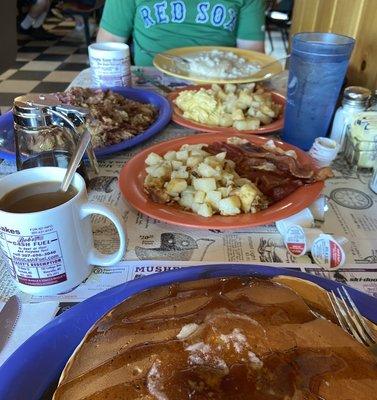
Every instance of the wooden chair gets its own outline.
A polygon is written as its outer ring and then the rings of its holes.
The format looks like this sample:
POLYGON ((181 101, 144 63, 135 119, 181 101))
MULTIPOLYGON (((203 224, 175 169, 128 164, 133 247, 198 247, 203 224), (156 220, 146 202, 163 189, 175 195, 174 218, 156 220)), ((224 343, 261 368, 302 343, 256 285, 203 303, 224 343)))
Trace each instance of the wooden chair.
POLYGON ((99 21, 105 1, 106 0, 96 0, 95 4, 92 6, 85 5, 75 1, 76 0, 70 0, 68 1, 64 1, 59 7, 60 11, 64 14, 69 16, 73 16, 78 15, 82 17, 84 21, 84 30, 87 46, 91 45, 91 39, 89 27, 89 19, 94 13, 99 21))

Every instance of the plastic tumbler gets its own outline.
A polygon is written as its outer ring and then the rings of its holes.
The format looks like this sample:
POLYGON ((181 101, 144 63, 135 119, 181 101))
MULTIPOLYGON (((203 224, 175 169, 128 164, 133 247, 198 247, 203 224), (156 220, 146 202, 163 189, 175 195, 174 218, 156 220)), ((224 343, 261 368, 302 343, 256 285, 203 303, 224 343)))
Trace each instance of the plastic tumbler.
POLYGON ((334 111, 336 104, 345 76, 355 40, 350 37, 329 33, 298 33, 293 37, 290 61, 287 95, 287 102, 285 110, 285 121, 282 139, 304 150, 309 150, 317 137, 326 136, 334 111))

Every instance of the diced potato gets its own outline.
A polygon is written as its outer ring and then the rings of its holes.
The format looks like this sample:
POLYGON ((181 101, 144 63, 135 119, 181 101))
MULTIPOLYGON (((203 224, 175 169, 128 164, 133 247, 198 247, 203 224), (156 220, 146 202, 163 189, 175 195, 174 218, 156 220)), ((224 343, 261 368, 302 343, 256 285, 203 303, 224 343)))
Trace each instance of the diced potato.
POLYGON ((212 208, 217 210, 219 208, 218 205, 219 201, 222 199, 222 195, 220 191, 211 191, 207 193, 205 200, 206 203, 210 204, 212 208))
POLYGON ((205 199, 206 195, 207 194, 203 191, 199 190, 195 192, 194 198, 194 202, 199 203, 203 203, 205 199))
POLYGON ((200 150, 207 145, 205 144, 201 143, 203 144, 197 144, 185 145, 181 146, 181 149, 179 150, 188 150, 190 152, 196 150, 200 150))
POLYGON ((226 93, 235 93, 237 89, 237 86, 233 84, 228 84, 230 83, 226 84, 225 83, 224 89, 226 93))
POLYGON ((152 177, 151 175, 147 175, 145 179, 144 184, 148 187, 155 188, 159 188, 159 189, 163 188, 165 181, 161 178, 152 177))
POLYGON ((187 150, 183 150, 176 152, 176 156, 177 160, 183 161, 187 160, 187 159, 189 155, 189 154, 187 150))
POLYGON ((243 111, 240 109, 234 109, 232 113, 232 119, 235 121, 240 121, 245 120, 245 117, 243 111))
POLYGON ((235 129, 242 130, 254 130, 258 129, 260 125, 260 121, 257 119, 246 119, 248 120, 240 121, 234 121, 233 126, 235 129))
POLYGON ((177 170, 181 167, 183 166, 183 162, 181 161, 174 160, 172 161, 171 162, 172 168, 175 170, 177 170))
POLYGON ((217 95, 218 99, 225 100, 227 96, 227 94, 222 90, 221 90, 217 92, 217 95))
POLYGON ((250 106, 253 100, 252 96, 247 92, 249 91, 242 90, 239 94, 238 101, 244 105, 245 107, 246 108, 250 106))
POLYGON ((223 172, 225 173, 222 173, 221 183, 225 186, 227 186, 231 184, 233 184, 234 179, 234 175, 233 174, 228 172, 223 172))
POLYGON ((203 158, 209 155, 210 154, 205 151, 201 149, 197 149, 195 150, 191 150, 190 155, 193 156, 198 156, 203 158))
POLYGON ((173 179, 167 183, 166 188, 167 193, 172 196, 175 196, 184 191, 187 187, 187 183, 185 179, 173 179))
POLYGON ((200 163, 197 167, 197 171, 202 177, 206 178, 206 177, 210 178, 212 177, 216 178, 220 178, 221 174, 219 173, 221 172, 208 165, 204 163, 200 163))
POLYGON ((212 83, 211 88, 215 93, 222 90, 221 86, 217 84, 213 84, 212 83))
POLYGON ((271 108, 266 105, 262 105, 260 109, 261 112, 272 118, 276 117, 275 116, 275 113, 271 108))
POLYGON ((232 170, 235 168, 235 162, 231 160, 226 160, 224 165, 224 169, 227 171, 232 170))
POLYGON ((243 212, 247 213, 251 211, 252 206, 255 200, 260 194, 260 193, 257 187, 251 183, 249 183, 245 184, 236 190, 236 193, 239 198, 241 202, 241 207, 243 212))
POLYGON ((163 165, 154 166, 150 166, 146 168, 146 172, 152 176, 152 177, 159 178, 166 178, 168 179, 170 177, 171 169, 168 165, 162 164, 163 165))
POLYGON ((198 203, 193 202, 191 206, 191 209, 196 213, 198 213, 198 211, 201 205, 202 204, 198 203))
POLYGON ((272 122, 272 118, 266 115, 262 112, 261 111, 257 111, 256 116, 257 119, 255 120, 259 122, 259 121, 265 125, 270 124, 272 122))
POLYGON ((231 186, 227 186, 229 187, 220 187, 216 190, 219 191, 221 193, 222 197, 223 198, 227 198, 229 196, 233 189, 231 186))
POLYGON ((203 157, 199 156, 189 156, 186 162, 187 167, 192 168, 199 164, 203 159, 203 157))
POLYGON ((224 161, 226 157, 227 152, 226 154, 226 152, 222 152, 217 154, 215 155, 217 156, 215 156, 217 160, 222 161, 224 161))
POLYGON ((187 187, 183 193, 182 191, 182 195, 186 193, 190 193, 194 194, 196 191, 194 187, 190 185, 188 186, 187 187))
POLYGON ((241 208, 240 210, 241 204, 241 202, 238 196, 230 196, 230 197, 220 200, 218 204, 219 210, 221 215, 236 215, 240 213, 241 213, 241 208))
POLYGON ((151 152, 153 153, 149 153, 145 161, 146 164, 150 166, 161 164, 163 162, 163 158, 159 155, 155 153, 151 152))
POLYGON ((189 173, 183 169, 177 169, 179 170, 172 171, 171 176, 172 179, 188 179, 189 177, 189 173))
POLYGON ((191 209, 192 205, 194 201, 194 194, 186 191, 185 191, 181 193, 181 196, 178 202, 182 207, 189 209, 191 209))
POLYGON ((196 211, 198 215, 200 215, 204 217, 210 217, 213 215, 213 211, 210 205, 205 203, 201 204, 200 204, 196 211))
POLYGON ((172 161, 176 159, 176 151, 169 151, 164 155, 164 159, 168 161, 172 161))
POLYGON ((252 183, 249 179, 245 178, 236 178, 234 182, 237 186, 238 187, 242 187, 244 185, 248 184, 252 184, 252 183))
POLYGON ((201 190, 207 193, 211 191, 216 190, 216 180, 213 178, 194 178, 192 183, 193 183, 194 188, 197 190, 201 190))
POLYGON ((219 125, 224 127, 228 127, 232 126, 233 122, 232 115, 230 114, 223 114, 219 120, 219 125))

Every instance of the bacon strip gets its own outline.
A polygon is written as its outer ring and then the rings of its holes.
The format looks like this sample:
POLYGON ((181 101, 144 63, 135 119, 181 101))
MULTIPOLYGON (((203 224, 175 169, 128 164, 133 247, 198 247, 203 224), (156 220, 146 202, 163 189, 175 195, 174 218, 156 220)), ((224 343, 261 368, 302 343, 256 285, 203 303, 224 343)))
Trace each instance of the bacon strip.
POLYGON ((295 157, 248 143, 240 145, 236 145, 223 142, 216 142, 207 146, 205 150, 212 154, 217 154, 221 152, 227 152, 226 158, 231 160, 236 163, 235 171, 242 177, 250 179, 264 194, 270 198, 272 203, 284 198, 301 186, 312 183, 316 181, 322 181, 333 176, 331 169, 327 167, 315 171, 310 165, 302 165, 295 157))

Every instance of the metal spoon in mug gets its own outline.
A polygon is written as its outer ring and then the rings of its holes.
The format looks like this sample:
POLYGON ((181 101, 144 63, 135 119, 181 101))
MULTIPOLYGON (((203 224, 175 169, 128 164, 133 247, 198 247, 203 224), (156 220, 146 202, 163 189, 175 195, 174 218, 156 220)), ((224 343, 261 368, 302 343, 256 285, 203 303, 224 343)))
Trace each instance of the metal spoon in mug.
POLYGON ((90 131, 86 129, 82 135, 75 152, 72 156, 69 163, 64 177, 59 189, 62 193, 67 191, 70 185, 74 175, 80 163, 87 148, 91 141, 91 136, 90 131))

